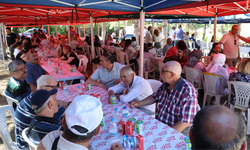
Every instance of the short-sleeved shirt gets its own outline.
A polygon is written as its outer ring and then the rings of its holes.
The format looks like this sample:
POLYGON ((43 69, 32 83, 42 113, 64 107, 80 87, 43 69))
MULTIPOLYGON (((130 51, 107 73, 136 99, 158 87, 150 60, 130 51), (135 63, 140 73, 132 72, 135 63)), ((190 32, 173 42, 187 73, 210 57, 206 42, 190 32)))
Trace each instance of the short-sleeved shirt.
POLYGON ((175 31, 176 30, 170 29, 169 32, 169 37, 167 37, 172 39, 173 42, 175 40, 173 35, 175 31))
POLYGON ((166 55, 166 54, 171 47, 171 45, 166 44, 163 48, 163 56, 166 55))
MULTIPOLYGON (((21 101, 17 107, 15 113, 15 129, 16 139, 17 145, 19 149, 23 149, 28 148, 28 143, 24 140, 22 136, 22 132, 25 128, 29 127, 32 120, 36 115, 34 111, 31 107, 31 103, 30 98, 31 98, 31 94, 30 94, 21 101)), ((55 118, 61 119, 65 111, 65 108, 58 106, 58 112, 54 115, 54 119, 55 118)))
POLYGON ((220 41, 221 44, 222 42, 223 46, 223 52, 226 56, 226 58, 237 58, 238 56, 238 50, 239 40, 238 36, 234 37, 231 33, 228 33, 224 35, 220 41))
POLYGON ((110 73, 106 68, 104 68, 100 65, 91 76, 92 79, 95 80, 100 79, 103 84, 107 87, 109 88, 115 85, 115 81, 118 79, 120 79, 120 71, 123 66, 122 64, 115 62, 114 61, 113 67, 110 73))
POLYGON ((42 116, 36 116, 31 122, 30 126, 28 130, 30 130, 30 131, 27 135, 30 141, 34 143, 36 145, 38 145, 43 138, 44 137, 50 132, 52 131, 59 130, 63 130, 61 120, 58 118, 54 118, 42 116))
POLYGON ((183 40, 183 35, 184 33, 182 29, 181 28, 177 28, 174 32, 175 36, 175 40, 183 40))
POLYGON ((25 80, 23 81, 16 79, 13 77, 11 77, 8 82, 7 87, 5 91, 5 93, 6 95, 16 99, 20 102, 20 101, 31 93, 31 91, 30 87, 25 80))
POLYGON ((13 44, 17 41, 16 40, 17 37, 15 33, 10 33, 12 34, 7 34, 7 41, 8 47, 11 47, 9 46, 13 44))
MULTIPOLYGON (((76 65, 77 69, 79 65, 79 60, 75 53, 73 52, 71 52, 69 57, 74 57, 74 59, 69 63, 72 67, 72 65, 76 65)), ((67 54, 64 54, 65 60, 68 60, 68 58, 67 54)))
POLYGON ((24 65, 26 65, 28 71, 28 75, 25 79, 29 85, 30 84, 32 83, 36 86, 37 86, 37 82, 36 82, 38 78, 42 75, 45 75, 46 71, 38 64, 37 63, 35 68, 35 65, 32 64, 28 62, 24 65))
POLYGON ((153 43, 152 34, 148 31, 147 31, 145 39, 145 43, 148 44, 149 43, 153 43))
POLYGON ((119 38, 124 38, 123 32, 122 28, 119 32, 119 38), (123 37, 121 37, 122 34, 123 37))
POLYGON ((183 122, 192 124, 193 122, 194 117, 198 111, 198 102, 197 100, 198 96, 197 92, 191 83, 187 82, 186 80, 181 77, 176 84, 172 90, 171 92, 169 89, 169 84, 167 83, 163 83, 159 88, 157 92, 153 94, 153 98, 158 102, 158 107, 156 111, 156 119, 170 126, 171 127, 180 121, 183 122))

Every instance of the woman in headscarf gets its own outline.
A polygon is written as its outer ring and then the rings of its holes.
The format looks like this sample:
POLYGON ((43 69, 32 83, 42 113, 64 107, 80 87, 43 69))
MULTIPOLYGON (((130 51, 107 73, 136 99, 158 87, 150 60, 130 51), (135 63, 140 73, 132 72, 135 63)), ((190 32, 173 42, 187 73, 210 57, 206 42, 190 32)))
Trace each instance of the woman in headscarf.
POLYGON ((204 63, 200 61, 201 58, 203 54, 201 50, 195 50, 191 52, 189 58, 188 63, 188 67, 190 67, 199 71, 204 72, 206 71, 206 67, 204 63))

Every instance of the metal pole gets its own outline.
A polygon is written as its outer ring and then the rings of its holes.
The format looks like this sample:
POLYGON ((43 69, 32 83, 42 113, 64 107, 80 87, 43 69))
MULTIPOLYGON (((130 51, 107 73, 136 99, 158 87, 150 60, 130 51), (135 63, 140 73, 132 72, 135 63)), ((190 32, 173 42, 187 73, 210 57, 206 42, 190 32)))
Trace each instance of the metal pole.
POLYGON ((99 23, 97 23, 98 33, 98 38, 100 34, 99 33, 99 23))
POLYGON ((69 20, 67 21, 68 25, 68 44, 70 44, 70 29, 69 20))
POLYGON ((84 35, 84 39, 86 37, 85 34, 85 24, 83 25, 84 27, 84 33, 83 31, 84 35))
POLYGON ((90 20, 91 30, 91 38, 90 36, 91 40, 91 49, 92 55, 92 59, 94 59, 95 53, 94 43, 93 34, 93 18, 94 17, 90 16, 90 20))
POLYGON ((0 32, 0 50, 1 48, 3 62, 4 66, 5 69, 6 67, 5 62, 4 49, 4 45, 2 37, 3 39, 3 35, 1 34, 5 34, 4 30, 3 26, 4 27, 3 23, 1 23, 0 26, 0 31, 2 30, 2 32, 0 32))
MULTIPOLYGON (((118 40, 120 36, 120 20, 118 20, 118 40)), ((120 40, 119 42, 121 42, 120 40)))
POLYGON ((58 42, 58 28, 56 23, 56 39, 58 42))
MULTIPOLYGON (((140 14, 140 66, 139 66, 140 68, 139 72, 139 76, 143 77, 143 72, 144 62, 144 58, 143 60, 144 56, 144 26, 145 12, 144 14, 143 9, 141 9, 140 14)), ((143 5, 143 0, 141 1, 142 3, 143 5)))
POLYGON ((210 37, 211 25, 211 19, 209 22, 209 31, 207 36, 209 36, 207 38, 206 47, 208 47, 208 45, 210 37))
MULTIPOLYGON (((154 18, 152 18, 152 34, 151 32, 152 36, 154 32, 154 18)), ((153 44, 153 43, 152 42, 152 44, 153 44)))
POLYGON ((213 41, 215 44, 216 40, 216 32, 217 18, 217 6, 216 8, 216 14, 214 20, 214 36, 213 41))
POLYGON ((50 36, 50 28, 48 24, 48 36, 50 36))
POLYGON ((79 24, 78 26, 78 31, 79 37, 81 37, 80 26, 79 24))
POLYGON ((162 29, 163 33, 163 34, 165 38, 165 40, 163 40, 163 46, 166 45, 167 37, 167 27, 168 23, 166 19, 163 19, 163 24, 162 22, 163 31, 162 29))

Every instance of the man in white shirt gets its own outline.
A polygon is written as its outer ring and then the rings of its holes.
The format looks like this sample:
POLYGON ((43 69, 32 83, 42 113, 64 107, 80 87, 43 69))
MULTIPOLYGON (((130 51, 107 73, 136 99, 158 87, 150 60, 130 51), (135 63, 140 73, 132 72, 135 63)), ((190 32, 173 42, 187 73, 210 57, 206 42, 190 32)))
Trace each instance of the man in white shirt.
POLYGON ((56 149, 65 150, 87 150, 92 149, 90 145, 92 138, 100 133, 101 129, 100 125, 103 118, 102 103, 97 98, 87 95, 82 95, 76 97, 68 107, 65 113, 65 117, 62 119, 62 123, 64 126, 63 132, 61 131, 53 131, 49 133, 42 139, 37 148, 39 150, 51 150, 49 149, 58 150, 56 149))
POLYGON ((125 37, 124 36, 124 27, 122 27, 119 32, 119 38, 121 42, 125 37))
POLYGON ((110 55, 107 52, 100 57, 100 65, 86 82, 88 83, 86 84, 90 84, 94 86, 98 86, 104 88, 102 89, 109 90, 107 89, 113 86, 121 81, 120 76, 120 71, 123 66, 123 65, 113 61, 115 61, 115 60, 114 56, 110 55), (100 79, 101 83, 97 82, 97 80, 100 79))
MULTIPOLYGON (((108 91, 109 96, 109 103, 111 103, 111 99, 110 96, 116 94, 117 98, 121 101, 125 103, 127 103, 134 100, 135 101, 140 101, 144 99, 153 94, 152 88, 151 87, 149 83, 143 78, 135 75, 131 67, 126 66, 121 69, 120 74, 122 82, 108 89, 109 93, 108 91), (121 96, 120 93, 123 93, 121 96)), ((147 113, 149 109, 151 111, 150 115, 152 115, 155 110, 155 105, 153 104, 154 105, 149 105, 141 107, 145 109, 143 109, 141 110, 147 109, 146 113, 147 113)))
POLYGON ((172 29, 169 30, 169 37, 167 37, 172 39, 172 45, 170 46, 174 46, 175 37, 174 36, 174 32, 176 28, 177 27, 173 26, 172 29))
POLYGON ((16 47, 13 54, 15 57, 15 59, 17 55, 21 50, 22 52, 22 49, 23 45, 21 41, 17 42, 15 46, 16 46, 16 47))
POLYGON ((146 37, 147 29, 146 25, 144 28, 144 39, 146 37))
POLYGON ((148 30, 146 34, 145 41, 146 44, 151 43, 153 43, 152 34, 151 35, 152 29, 151 25, 150 27, 149 25, 148 30))
POLYGON ((218 43, 223 44, 223 52, 226 56, 226 63, 228 63, 228 66, 231 67, 235 67, 238 60, 239 58, 240 60, 239 50, 239 46, 238 48, 239 42, 239 37, 237 36, 239 28, 238 25, 233 25, 235 26, 232 26, 231 32, 224 35, 220 41, 220 42, 218 43))

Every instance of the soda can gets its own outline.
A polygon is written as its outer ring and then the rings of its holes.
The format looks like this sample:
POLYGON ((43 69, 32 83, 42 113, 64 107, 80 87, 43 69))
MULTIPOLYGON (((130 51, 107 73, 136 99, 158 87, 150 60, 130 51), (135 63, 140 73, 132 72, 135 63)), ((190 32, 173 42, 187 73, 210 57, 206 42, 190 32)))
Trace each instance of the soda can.
POLYGON ((123 135, 125 135, 125 122, 121 120, 120 120, 118 124, 118 131, 123 135))
POLYGON ((70 66, 70 72, 73 72, 73 68, 74 67, 70 66))
POLYGON ((138 120, 135 122, 136 126, 136 132, 140 134, 144 133, 143 132, 143 121, 142 120, 138 120))
POLYGON ((136 119, 134 118, 130 118, 127 120, 133 122, 133 130, 135 130, 135 125, 136 119))
POLYGON ((144 148, 144 142, 143 135, 142 137, 139 133, 137 136, 136 134, 136 148, 140 150, 143 150, 144 148))
POLYGON ((58 68, 55 68, 55 73, 58 74, 58 68))
POLYGON ((130 136, 134 135, 133 134, 133 122, 129 121, 127 121, 126 124, 126 134, 130 136))
POLYGON ((63 91, 63 82, 59 82, 60 87, 63 91))
POLYGON ((185 137, 184 139, 186 147, 186 150, 191 150, 192 148, 192 147, 189 137, 185 137))
POLYGON ((116 96, 114 95, 112 96, 111 97, 112 104, 116 104, 116 96))
POLYGON ((104 126, 105 124, 105 114, 103 114, 103 116, 100 126, 104 126))
POLYGON ((91 84, 87 84, 87 87, 88 91, 91 91, 91 84))

